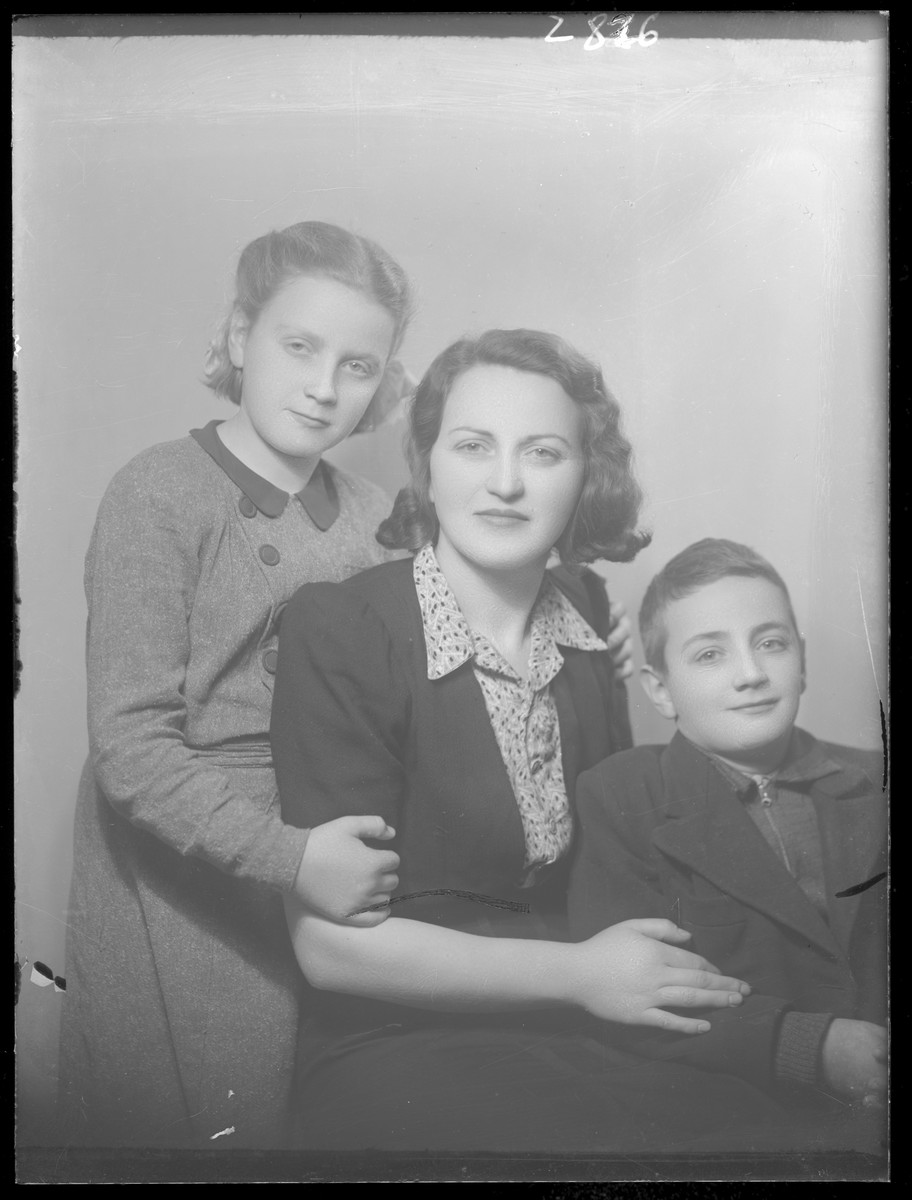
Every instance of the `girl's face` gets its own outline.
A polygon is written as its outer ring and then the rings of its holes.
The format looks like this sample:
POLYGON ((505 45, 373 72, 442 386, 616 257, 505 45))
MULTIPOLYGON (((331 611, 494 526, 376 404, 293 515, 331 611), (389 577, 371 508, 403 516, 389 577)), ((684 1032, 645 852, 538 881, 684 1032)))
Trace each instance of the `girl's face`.
POLYGON ((344 439, 357 426, 378 386, 393 343, 394 317, 375 300, 334 280, 317 276, 297 276, 280 289, 262 309, 252 325, 241 316, 233 320, 229 336, 229 351, 232 365, 243 369, 239 423, 254 458, 265 451, 284 457, 317 461, 324 452, 344 439))
POLYGON ((440 528, 437 551, 442 567, 452 554, 479 569, 497 571, 545 567, 552 550, 574 514, 584 483, 583 421, 579 408, 556 381, 546 376, 497 365, 475 365, 456 379, 446 401, 439 434, 430 454, 430 497, 436 508, 440 528))

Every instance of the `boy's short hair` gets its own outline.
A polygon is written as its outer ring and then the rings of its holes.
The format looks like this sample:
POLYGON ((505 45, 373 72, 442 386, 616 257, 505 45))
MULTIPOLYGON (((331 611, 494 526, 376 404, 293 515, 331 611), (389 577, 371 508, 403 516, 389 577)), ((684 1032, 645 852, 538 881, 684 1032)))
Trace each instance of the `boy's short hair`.
POLYGON ((648 585, 639 613, 639 627, 646 661, 655 671, 664 671, 666 634, 663 619, 664 611, 670 603, 691 594, 701 588, 730 576, 758 577, 766 579, 779 588, 785 596, 791 621, 797 632, 797 624, 786 584, 772 565, 748 546, 723 539, 706 538, 690 545, 670 560, 648 585))

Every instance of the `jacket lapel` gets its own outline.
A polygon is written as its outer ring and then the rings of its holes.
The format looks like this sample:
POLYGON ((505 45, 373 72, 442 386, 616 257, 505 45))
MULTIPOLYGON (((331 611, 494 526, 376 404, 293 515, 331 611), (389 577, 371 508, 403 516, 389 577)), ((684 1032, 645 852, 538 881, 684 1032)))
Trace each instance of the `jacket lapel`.
POLYGON ((504 827, 503 844, 511 846, 510 870, 517 881, 522 877, 525 856, 525 834, 517 800, 488 715, 483 692, 474 672, 471 662, 467 662, 448 675, 433 684, 434 694, 440 696, 446 712, 459 715, 459 728, 450 733, 472 748, 471 763, 466 765, 466 774, 457 781, 466 811, 476 810, 480 814, 477 826, 495 841, 498 837, 496 826, 504 827), (473 780, 474 786, 465 786, 468 778, 473 780))
POLYGON ((666 856, 688 867, 723 891, 832 954, 844 957, 828 926, 781 863, 772 854, 764 838, 722 776, 709 759, 676 734, 663 761, 669 820, 654 830, 654 845, 666 856))
POLYGON ((472 749, 458 775, 438 782, 440 793, 448 798, 447 809, 456 815, 464 830, 481 829, 487 845, 509 847, 502 861, 504 871, 517 880, 522 878, 525 854, 525 836, 518 805, 487 711, 484 696, 470 660, 436 680, 428 680, 428 661, 423 619, 413 575, 412 559, 399 561, 394 588, 376 590, 372 599, 400 645, 409 647, 410 669, 415 679, 423 720, 415 724, 430 741, 446 740, 472 749))
POLYGON ((863 770, 845 765, 839 775, 818 780, 816 804, 825 869, 827 903, 833 932, 841 944, 847 946, 861 906, 884 896, 887 886, 884 880, 860 891, 854 890, 886 870, 885 835, 885 806, 871 802, 880 784, 874 784, 863 770))

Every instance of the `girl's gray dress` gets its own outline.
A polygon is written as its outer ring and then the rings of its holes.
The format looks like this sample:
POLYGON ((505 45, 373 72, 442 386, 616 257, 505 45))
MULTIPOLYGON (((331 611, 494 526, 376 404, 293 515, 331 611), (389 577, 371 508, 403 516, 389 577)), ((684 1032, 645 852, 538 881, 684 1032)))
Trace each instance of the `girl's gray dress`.
POLYGON ((101 504, 86 562, 88 698, 90 757, 82 777, 76 817, 73 880, 69 914, 60 1082, 64 1139, 72 1143, 207 1146, 268 1146, 281 1141, 293 1066, 301 983, 285 926, 281 893, 291 890, 308 834, 281 824, 268 738, 278 628, 286 601, 303 582, 342 579, 391 557, 373 539, 390 501, 375 485, 323 464, 299 497, 290 497, 245 467, 221 445, 213 423, 190 437, 145 450, 117 474, 101 504))

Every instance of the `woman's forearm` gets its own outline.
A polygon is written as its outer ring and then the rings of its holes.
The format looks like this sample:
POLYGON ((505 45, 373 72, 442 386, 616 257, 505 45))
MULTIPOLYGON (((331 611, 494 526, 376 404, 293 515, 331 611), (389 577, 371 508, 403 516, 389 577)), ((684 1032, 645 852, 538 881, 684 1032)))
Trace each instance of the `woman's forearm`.
POLYGON ((690 936, 665 919, 632 920, 609 928, 578 944, 479 936, 407 919, 391 918, 373 929, 330 923, 286 899, 286 913, 299 965, 313 987, 437 1011, 504 1011, 555 1006, 576 1006, 602 1019, 690 1033, 707 1032, 708 1021, 667 1012, 665 1008, 713 1008, 739 1004, 749 988, 739 980, 718 975, 712 965, 680 946, 690 936))
POLYGON ((478 936, 413 920, 391 917, 374 929, 335 924, 317 917, 292 900, 286 900, 286 912, 298 962, 309 982, 318 989, 341 992, 426 1009, 445 1011, 488 1011, 572 1004, 569 983, 576 946, 554 942, 478 936))

